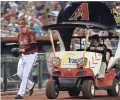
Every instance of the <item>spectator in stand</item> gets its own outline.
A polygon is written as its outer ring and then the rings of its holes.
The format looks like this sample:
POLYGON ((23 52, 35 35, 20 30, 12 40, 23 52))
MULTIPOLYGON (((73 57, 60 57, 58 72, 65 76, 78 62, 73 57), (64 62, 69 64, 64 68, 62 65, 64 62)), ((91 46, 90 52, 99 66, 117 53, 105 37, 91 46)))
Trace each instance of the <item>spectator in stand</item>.
POLYGON ((59 13, 58 11, 53 11, 48 14, 49 22, 48 24, 55 24, 57 20, 57 17, 59 13))
POLYGON ((8 23, 10 23, 6 20, 2 20, 1 23, 1 29, 5 30, 9 30, 8 23))
POLYGON ((2 3, 1 6, 1 12, 2 14, 6 14, 6 11, 7 13, 10 9, 10 7, 9 2, 5 1, 0 2, 2 3))
POLYGON ((41 1, 41 2, 36 1, 35 4, 35 8, 37 12, 38 10, 38 12, 42 10, 45 6, 45 1, 41 1))
POLYGON ((117 12, 120 17, 120 5, 116 7, 117 12))
POLYGON ((18 14, 18 20, 20 21, 21 20, 25 20, 25 14, 21 12, 21 13, 18 14))
POLYGON ((119 6, 120 6, 120 2, 118 1, 113 1, 112 3, 114 7, 119 6))
POLYGON ((26 13, 27 15, 31 15, 31 13, 35 8, 34 3, 32 1, 28 1, 27 4, 26 9, 26 13))
MULTIPOLYGON (((29 28, 33 28, 33 29, 36 33, 37 36, 40 36, 41 34, 41 26, 45 25, 54 24, 56 23, 56 17, 57 19, 56 13, 58 16, 58 13, 61 8, 61 3, 59 1, 53 2, 55 1, 2 1, 1 4, 1 16, 2 14, 1 22, 2 20, 1 25, 2 27, 0 28, 7 30, 11 28, 11 31, 16 32, 20 31, 19 30, 18 27, 17 22, 21 20, 25 20, 25 21, 29 27, 29 28), (48 13, 53 13, 54 10, 55 14, 54 12, 55 15, 48 15, 48 13), (30 22, 31 17, 33 21, 31 21, 30 22), (31 24, 29 23, 31 22, 31 24)), ((43 35, 48 35, 48 32, 44 31, 43 30, 43 35)))
POLYGON ((41 28, 43 25, 40 21, 34 18, 30 17, 28 21, 29 22, 27 27, 33 30, 34 30, 34 31, 36 34, 36 36, 41 36, 41 28))
POLYGON ((112 57, 112 48, 110 39, 106 39, 105 42, 105 46, 106 44, 107 49, 106 58, 108 64, 110 57, 112 57))
POLYGON ((10 1, 9 4, 11 8, 14 8, 18 10, 18 4, 16 2, 12 1, 10 1))
POLYGON ((11 10, 4 15, 4 20, 10 21, 10 20, 13 15, 11 12, 11 10))
POLYGON ((60 11, 61 8, 60 1, 56 1, 55 3, 54 1, 54 10, 56 11, 60 11))
POLYGON ((36 36, 41 36, 41 32, 39 31, 41 31, 41 27, 36 23, 34 23, 33 27, 34 31, 36 34, 36 36))
POLYGON ((42 22, 43 25, 48 25, 49 23, 49 19, 47 14, 46 11, 42 11, 41 13, 40 11, 41 15, 39 17, 38 15, 38 20, 42 22))
POLYGON ((116 9, 119 16, 120 14, 120 2, 116 1, 113 1, 113 5, 116 9))
POLYGON ((16 18, 15 17, 11 17, 11 24, 10 22, 9 26, 11 30, 11 31, 15 32, 19 32, 20 31, 19 28, 18 24, 16 24, 16 18))
POLYGON ((4 16, 4 20, 10 21, 12 16, 16 17, 17 13, 17 9, 15 8, 10 8, 10 9, 4 16))
POLYGON ((21 1, 18 7, 18 10, 22 12, 24 12, 26 8, 27 4, 27 1, 21 1))

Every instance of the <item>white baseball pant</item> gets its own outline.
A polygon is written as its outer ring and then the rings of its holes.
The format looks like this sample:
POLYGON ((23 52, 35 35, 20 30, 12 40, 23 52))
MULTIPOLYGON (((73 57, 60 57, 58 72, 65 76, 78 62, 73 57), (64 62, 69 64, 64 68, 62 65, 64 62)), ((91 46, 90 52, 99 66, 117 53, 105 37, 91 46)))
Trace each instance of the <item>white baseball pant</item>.
POLYGON ((34 83, 30 80, 28 79, 29 75, 34 63, 36 62, 37 58, 37 53, 35 53, 33 54, 26 55, 22 54, 21 56, 18 63, 17 74, 22 81, 20 87, 19 92, 18 90, 18 95, 23 96, 24 96, 26 88, 26 86, 29 90, 33 87, 34 83))
POLYGON ((105 74, 105 71, 107 67, 106 62, 102 62, 101 65, 98 75, 98 78, 104 78, 105 74))

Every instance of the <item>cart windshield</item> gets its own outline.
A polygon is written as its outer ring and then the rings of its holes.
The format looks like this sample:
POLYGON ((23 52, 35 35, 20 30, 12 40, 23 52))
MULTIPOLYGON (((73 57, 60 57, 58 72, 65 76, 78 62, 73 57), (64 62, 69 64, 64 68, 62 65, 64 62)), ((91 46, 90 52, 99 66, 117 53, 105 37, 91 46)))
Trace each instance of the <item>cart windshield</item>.
MULTIPOLYGON (((60 31, 56 29, 52 30, 49 31, 49 34, 51 31, 52 37, 54 36, 57 37, 58 41, 57 42, 53 42, 52 45, 54 45, 54 48, 58 50, 56 51, 80 51, 84 50, 85 46, 86 39, 87 29, 82 28, 80 27, 76 27, 73 32, 72 35, 73 33, 72 37, 69 37, 69 34, 68 37, 65 35, 67 37, 64 37, 64 35, 60 35, 63 33, 60 33, 60 31)), ((90 29, 89 37, 87 42, 86 45, 87 49, 90 45, 91 41, 91 36, 94 34, 98 34, 100 37, 100 42, 101 44, 105 44, 109 46, 109 48, 112 48, 113 54, 114 54, 117 48, 117 47, 119 40, 119 35, 118 35, 119 33, 114 30, 108 31, 98 30, 90 29)))

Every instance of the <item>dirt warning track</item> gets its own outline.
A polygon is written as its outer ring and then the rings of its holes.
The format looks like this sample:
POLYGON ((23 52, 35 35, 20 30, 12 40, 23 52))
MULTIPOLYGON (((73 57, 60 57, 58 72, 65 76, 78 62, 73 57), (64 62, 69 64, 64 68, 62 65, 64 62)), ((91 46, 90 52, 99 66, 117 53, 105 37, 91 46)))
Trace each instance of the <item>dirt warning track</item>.
MULTIPOLYGON (((96 91, 96 95, 94 99, 90 99, 91 100, 120 100, 120 93, 118 97, 113 97, 107 96, 107 95, 106 91, 101 90, 103 91, 100 90, 98 91, 96 91)), ((39 91, 37 92, 33 92, 35 93, 31 96, 30 96, 27 94, 25 95, 23 100, 48 100, 45 94, 45 91, 39 91)), ((84 99, 82 96, 82 94, 81 92, 79 97, 71 97, 69 96, 67 91, 63 91, 65 92, 60 92, 59 96, 58 96, 57 100, 88 100, 88 99, 84 99)), ((2 99, 0 100, 14 100, 15 95, 5 95, 1 97, 2 99)))

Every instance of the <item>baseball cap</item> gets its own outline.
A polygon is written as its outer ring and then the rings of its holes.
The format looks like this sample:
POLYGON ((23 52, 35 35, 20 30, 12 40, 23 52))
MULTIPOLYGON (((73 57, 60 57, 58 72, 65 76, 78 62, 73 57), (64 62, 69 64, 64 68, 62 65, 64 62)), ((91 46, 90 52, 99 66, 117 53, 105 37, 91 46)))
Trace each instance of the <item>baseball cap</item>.
POLYGON ((59 13, 58 11, 53 11, 47 14, 50 16, 57 17, 59 13))
POLYGON ((120 9, 120 6, 116 6, 116 9, 120 9))
POLYGON ((97 34, 95 34, 91 36, 91 39, 99 40, 99 35, 97 34))
POLYGON ((23 27, 27 26, 26 25, 25 21, 24 20, 20 20, 19 23, 20 28, 23 27))
POLYGON ((25 15, 24 13, 19 13, 18 18, 21 19, 21 17, 25 15))

